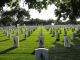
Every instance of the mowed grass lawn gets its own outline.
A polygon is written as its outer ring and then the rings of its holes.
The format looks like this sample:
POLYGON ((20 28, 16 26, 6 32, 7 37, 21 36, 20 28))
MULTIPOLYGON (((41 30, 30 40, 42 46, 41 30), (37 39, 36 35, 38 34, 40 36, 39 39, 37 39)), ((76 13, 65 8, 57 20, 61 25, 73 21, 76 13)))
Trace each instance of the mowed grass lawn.
MULTIPOLYGON (((39 39, 40 29, 41 27, 39 27, 30 35, 32 36, 30 36, 25 40, 23 40, 23 37, 21 32, 19 35, 20 38, 19 41, 20 39, 19 44, 19 48, 12 48, 13 46, 13 38, 10 39, 12 40, 6 40, 7 37, 3 35, 3 33, 4 32, 0 31, 0 37, 1 35, 0 40, 0 60, 35 60, 35 55, 33 53, 35 49, 39 47, 39 42, 37 40, 39 39)), ((64 43, 63 45, 64 39, 64 30, 65 29, 61 28, 62 33, 60 37, 60 41, 59 41, 55 43, 56 36, 52 37, 52 33, 51 35, 49 31, 44 28, 46 27, 42 27, 42 30, 43 28, 44 43, 44 47, 49 49, 49 60, 79 60, 80 51, 78 50, 80 50, 80 46, 78 45, 80 41, 80 40, 76 40, 76 44, 74 40, 72 40, 72 32, 69 28, 68 33, 69 37, 70 35, 71 41, 71 48, 64 48, 64 43)), ((16 35, 14 34, 10 35, 12 36, 16 35)))

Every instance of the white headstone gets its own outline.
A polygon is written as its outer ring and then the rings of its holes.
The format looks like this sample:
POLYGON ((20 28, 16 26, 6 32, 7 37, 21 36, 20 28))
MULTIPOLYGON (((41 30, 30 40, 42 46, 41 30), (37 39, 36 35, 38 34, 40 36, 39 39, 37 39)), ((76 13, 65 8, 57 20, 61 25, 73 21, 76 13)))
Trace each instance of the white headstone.
POLYGON ((70 47, 70 37, 69 36, 65 36, 64 45, 64 47, 70 47))
POLYGON ((60 39, 60 33, 57 33, 56 40, 57 41, 61 40, 60 39))
POLYGON ((48 49, 44 48, 37 48, 39 49, 35 49, 35 54, 36 60, 49 60, 49 58, 48 49))
POLYGON ((60 34, 62 33, 61 29, 59 30, 60 34))
POLYGON ((30 31, 28 31, 28 38, 30 35, 30 31))
POLYGON ((19 32, 16 32, 16 36, 19 36, 19 32))
POLYGON ((8 36, 8 31, 4 31, 4 35, 7 36, 8 36))
POLYGON ((67 32, 65 28, 64 31, 64 36, 67 36, 67 32))
POLYGON ((26 39, 27 37, 27 35, 25 34, 23 34, 23 39, 26 39))
POLYGON ((45 47, 43 46, 44 44, 44 40, 43 36, 40 36, 39 39, 39 47, 41 48, 45 47))
POLYGON ((52 37, 56 36, 55 35, 55 31, 52 31, 52 37))
POLYGON ((72 39, 73 37, 73 40, 76 40, 76 33, 74 31, 73 35, 72 39))
POLYGON ((18 36, 14 36, 13 40, 14 39, 13 47, 19 47, 19 37, 18 36))
POLYGON ((10 34, 8 34, 7 37, 8 40, 10 40, 10 34))
POLYGON ((50 30, 50 34, 52 34, 52 27, 50 30))
POLYGON ((19 35, 19 24, 17 24, 17 27, 18 31, 17 31, 19 35))

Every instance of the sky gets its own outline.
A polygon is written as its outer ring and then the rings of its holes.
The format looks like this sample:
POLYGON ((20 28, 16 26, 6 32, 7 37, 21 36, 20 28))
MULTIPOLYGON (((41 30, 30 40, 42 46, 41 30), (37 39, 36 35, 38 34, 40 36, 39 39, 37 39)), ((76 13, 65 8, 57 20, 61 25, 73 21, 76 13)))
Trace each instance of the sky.
MULTIPOLYGON (((56 7, 54 4, 50 5, 47 7, 47 10, 43 9, 40 14, 37 10, 33 9, 29 9, 31 17, 31 18, 35 18, 33 19, 37 18, 46 20, 51 19, 57 20, 55 19, 58 17, 55 17, 55 13, 54 12, 56 8, 56 7)), ((24 4, 24 0, 21 0, 20 5, 20 7, 25 9, 28 10, 28 5, 24 4)))
POLYGON ((30 10, 31 18, 37 18, 46 20, 51 19, 52 19, 56 20, 57 16, 56 18, 55 15, 54 11, 56 7, 53 5, 49 5, 47 9, 48 10, 43 9, 40 14, 37 10, 33 9, 30 10))

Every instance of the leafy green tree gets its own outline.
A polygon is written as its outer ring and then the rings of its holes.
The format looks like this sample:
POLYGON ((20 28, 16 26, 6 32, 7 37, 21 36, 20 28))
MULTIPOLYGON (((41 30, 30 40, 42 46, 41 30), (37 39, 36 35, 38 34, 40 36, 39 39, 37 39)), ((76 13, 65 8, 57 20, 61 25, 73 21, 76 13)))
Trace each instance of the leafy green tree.
MULTIPOLYGON (((44 8, 47 9, 47 6, 51 4, 56 4, 54 5, 58 8, 55 10, 55 13, 58 18, 57 19, 57 23, 59 21, 61 17, 63 17, 65 21, 66 18, 68 18, 72 21, 75 20, 76 22, 76 19, 80 17, 80 0, 43 0, 42 2, 38 2, 35 0, 25 0, 26 4, 28 4, 29 9, 34 8, 32 9, 36 9, 40 12, 42 11, 40 10, 44 8)), ((19 3, 20 0, 14 0, 16 1, 12 0, 0 0, 0 10, 5 4, 6 3, 11 7, 15 7, 15 9, 19 11, 20 8, 19 3)), ((18 15, 18 17, 19 17, 19 16, 18 15)))

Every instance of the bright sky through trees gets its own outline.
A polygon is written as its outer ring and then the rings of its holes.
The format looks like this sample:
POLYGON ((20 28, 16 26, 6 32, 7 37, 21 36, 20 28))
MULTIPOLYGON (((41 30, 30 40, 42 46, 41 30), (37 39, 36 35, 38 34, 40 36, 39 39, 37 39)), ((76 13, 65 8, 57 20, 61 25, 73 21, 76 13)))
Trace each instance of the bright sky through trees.
MULTIPOLYGON (((33 19, 37 18, 46 20, 51 19, 57 20, 56 19, 54 11, 56 8, 57 7, 53 4, 54 5, 49 5, 47 8, 47 10, 43 9, 41 13, 40 14, 37 10, 33 9, 30 9, 30 12, 31 18, 35 18, 33 19)), ((24 0, 21 0, 20 5, 21 8, 26 8, 24 9, 28 10, 28 6, 24 4, 24 0)))
POLYGON ((37 10, 33 9, 30 10, 31 18, 37 18, 46 20, 51 19, 57 20, 56 19, 54 11, 56 7, 53 5, 49 5, 47 9, 48 10, 43 9, 40 14, 37 10))
MULTIPOLYGON (((52 5, 48 5, 47 10, 43 9, 40 14, 37 10, 33 9, 29 9, 29 10, 31 17, 32 18, 36 19, 37 18, 45 20, 47 20, 51 19, 56 20, 57 18, 55 15, 55 11, 56 7, 53 3, 52 5)), ((24 10, 28 10, 28 5, 26 5, 24 0, 21 0, 20 3, 20 7, 26 9, 24 10)), ((10 7, 9 8, 6 4, 5 7, 2 9, 7 10, 11 10, 10 7)), ((65 20, 62 19, 64 18, 59 19, 65 22, 66 20, 67 22, 68 18, 65 20)), ((80 21, 79 19, 76 20, 80 21)))
MULTIPOLYGON (((40 14, 37 10, 33 9, 29 9, 31 17, 32 18, 36 19, 37 18, 46 20, 51 19, 57 20, 56 19, 54 11, 56 8, 57 7, 53 4, 54 5, 49 5, 47 8, 47 10, 43 9, 40 14)), ((24 3, 24 0, 21 0, 20 3, 20 7, 25 9, 28 10, 28 6, 24 3)), ((6 4, 5 7, 2 9, 6 10, 10 10, 10 6, 9 8, 6 4)))

